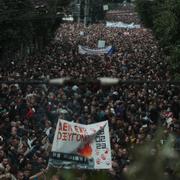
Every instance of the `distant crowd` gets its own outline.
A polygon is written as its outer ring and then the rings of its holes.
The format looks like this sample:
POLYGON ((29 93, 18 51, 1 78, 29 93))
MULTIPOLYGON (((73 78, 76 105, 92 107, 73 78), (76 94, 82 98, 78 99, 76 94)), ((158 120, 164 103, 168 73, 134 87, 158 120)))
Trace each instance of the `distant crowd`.
POLYGON ((120 21, 124 23, 132 23, 139 24, 140 22, 140 20, 138 16, 137 12, 134 11, 134 7, 132 4, 131 6, 124 4, 122 4, 119 8, 121 9, 108 11, 106 13, 106 20, 108 21, 112 21, 116 22, 120 21))
POLYGON ((140 22, 140 18, 139 20, 138 15, 136 12, 126 11, 128 10, 124 11, 123 10, 121 11, 120 12, 115 10, 116 11, 110 11, 107 13, 106 14, 106 20, 109 21, 117 22, 120 21, 126 23, 133 23, 133 22, 137 24, 141 23, 140 22))
MULTIPOLYGON (((122 173, 127 170, 131 160, 130 151, 140 144, 151 141, 157 128, 159 123, 164 127, 164 140, 166 140, 167 134, 172 133, 176 136, 177 145, 180 140, 180 121, 179 87, 169 84, 163 85, 141 84, 125 84, 120 86, 104 87, 94 84, 57 86, 16 84, 9 85, 4 83, 0 85, 0 179, 11 179, 24 180, 33 179, 36 174, 47 168, 48 159, 54 135, 56 124, 59 117, 71 121, 86 124, 107 120, 109 121, 113 163, 112 169, 108 172, 116 179, 124 178, 122 173)), ((132 29, 108 28, 103 24, 93 24, 85 27, 81 24, 73 23, 69 24, 62 24, 57 31, 55 39, 43 52, 32 54, 25 58, 22 62, 18 62, 14 59, 4 67, 0 67, 0 80, 42 80, 69 76, 75 79, 80 79, 104 77, 115 77, 125 80, 171 80, 171 75, 170 66, 167 62, 162 50, 153 36, 151 30, 143 28, 137 29, 132 29), (103 55, 99 56, 81 55, 78 51, 78 45, 83 45, 92 48, 97 48, 97 44, 98 40, 105 40, 106 45, 112 45, 116 51, 111 55, 103 55)), ((127 23, 136 21, 131 19, 133 16, 119 12, 119 16, 112 16, 114 21, 121 20, 121 17, 125 17, 127 23)))

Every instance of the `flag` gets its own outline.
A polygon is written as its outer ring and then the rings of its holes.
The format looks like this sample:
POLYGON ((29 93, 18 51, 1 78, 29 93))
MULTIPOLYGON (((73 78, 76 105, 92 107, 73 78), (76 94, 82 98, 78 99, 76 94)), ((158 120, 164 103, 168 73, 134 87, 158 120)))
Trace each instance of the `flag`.
POLYGON ((110 50, 108 51, 107 55, 111 56, 114 52, 114 50, 115 50, 113 46, 112 46, 110 50))

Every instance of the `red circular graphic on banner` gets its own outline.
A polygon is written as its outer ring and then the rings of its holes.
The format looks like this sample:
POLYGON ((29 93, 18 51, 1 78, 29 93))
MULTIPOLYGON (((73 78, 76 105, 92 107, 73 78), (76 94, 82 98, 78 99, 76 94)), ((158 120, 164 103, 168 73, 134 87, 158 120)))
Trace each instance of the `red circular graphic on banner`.
POLYGON ((96 161, 97 164, 100 164, 100 160, 99 157, 96 161))
POLYGON ((109 148, 106 148, 105 154, 108 154, 109 152, 109 148))
POLYGON ((96 155, 98 156, 99 155, 99 151, 97 149, 96 151, 96 155))
POLYGON ((102 160, 106 160, 106 158, 104 154, 102 154, 101 157, 102 160))
POLYGON ((110 161, 106 161, 106 165, 110 165, 110 161))

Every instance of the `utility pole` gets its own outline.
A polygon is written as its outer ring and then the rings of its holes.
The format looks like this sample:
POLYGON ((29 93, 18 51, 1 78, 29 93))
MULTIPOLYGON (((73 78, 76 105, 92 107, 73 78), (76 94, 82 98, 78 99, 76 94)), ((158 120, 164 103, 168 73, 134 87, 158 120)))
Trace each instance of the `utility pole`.
POLYGON ((73 15, 76 19, 78 23, 78 26, 80 24, 81 20, 81 1, 83 0, 74 0, 72 5, 73 11, 73 15))
POLYGON ((89 0, 85 0, 84 11, 84 25, 86 28, 88 20, 89 16, 89 0))
POLYGON ((78 24, 80 24, 81 20, 81 0, 79 0, 77 5, 78 7, 78 24))

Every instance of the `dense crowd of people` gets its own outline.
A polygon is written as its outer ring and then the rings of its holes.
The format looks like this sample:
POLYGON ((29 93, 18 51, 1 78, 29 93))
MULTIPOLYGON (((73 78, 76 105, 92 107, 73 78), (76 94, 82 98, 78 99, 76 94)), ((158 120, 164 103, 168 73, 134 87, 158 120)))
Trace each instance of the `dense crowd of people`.
POLYGON ((140 20, 138 16, 137 12, 134 11, 134 6, 132 5, 128 6, 130 5, 123 4, 116 7, 119 9, 111 10, 106 12, 106 20, 108 21, 112 21, 116 22, 120 21, 126 23, 132 23, 139 24, 140 22, 140 20))
MULTIPOLYGON (((86 124, 107 120, 109 121, 113 164, 110 174, 117 179, 121 176, 122 172, 126 171, 131 161, 130 154, 131 149, 137 145, 152 139, 159 123, 165 128, 164 134, 172 133, 176 136, 178 142, 180 134, 180 127, 179 114, 180 110, 179 99, 179 87, 169 83, 164 85, 158 84, 123 84, 119 86, 106 87, 102 87, 97 84, 77 84, 62 86, 53 86, 29 84, 15 84, 9 85, 4 83, 0 85, 0 177, 22 180, 25 179, 31 179, 34 174, 39 173, 42 169, 46 169, 56 126, 57 121, 59 117, 71 121, 86 124)), ((14 60, 5 66, 0 68, 0 80, 6 81, 17 80, 42 80, 69 76, 73 79, 82 79, 104 77, 117 77, 123 80, 164 80, 171 81, 170 67, 164 55, 162 50, 153 36, 151 30, 143 28, 135 29, 107 28, 103 23, 93 24, 85 28, 82 24, 70 23, 61 24, 57 31, 55 39, 43 52, 32 54, 27 57, 21 63, 14 60), (98 40, 105 40, 106 45, 112 45, 116 51, 111 55, 106 55, 96 56, 79 54, 78 49, 78 45, 83 45, 92 48, 97 48, 98 40)), ((125 22, 130 22, 131 16, 125 16, 128 20, 125 22)))
POLYGON ((118 11, 114 10, 115 11, 110 11, 107 13, 106 14, 106 20, 108 21, 112 21, 116 22, 120 21, 126 23, 134 23, 132 22, 139 24, 140 22, 140 18, 139 20, 138 15, 136 12, 126 11, 128 10, 123 11, 122 9, 122 11, 118 11))
POLYGON ((33 0, 31 1, 34 6, 37 7, 37 6, 40 7, 45 7, 47 5, 47 1, 45 0, 33 0))

